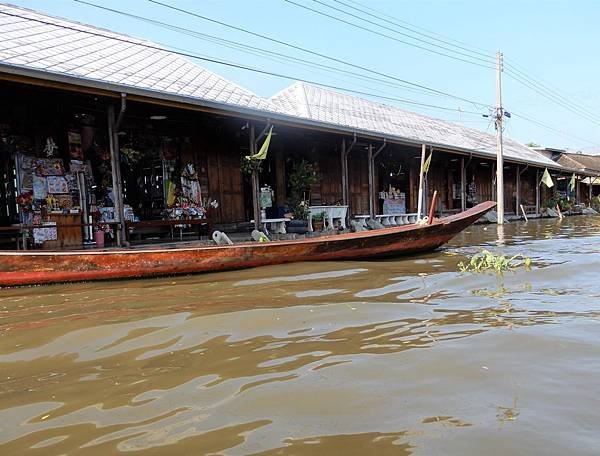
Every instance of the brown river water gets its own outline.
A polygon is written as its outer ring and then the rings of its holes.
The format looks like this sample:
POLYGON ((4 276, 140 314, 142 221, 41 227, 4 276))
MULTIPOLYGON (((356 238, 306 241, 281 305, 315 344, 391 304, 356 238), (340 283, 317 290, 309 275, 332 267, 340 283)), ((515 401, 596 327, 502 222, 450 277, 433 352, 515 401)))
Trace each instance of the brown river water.
POLYGON ((600 217, 572 217, 566 219, 471 227, 438 252, 416 257, 373 262, 304 263, 233 272, 160 279, 79 284, 0 290, 0 455, 216 454, 247 455, 410 455, 600 454, 600 217), (517 269, 501 276, 491 273, 457 273, 457 262, 484 248, 511 255, 521 253, 533 259, 532 270, 517 269))

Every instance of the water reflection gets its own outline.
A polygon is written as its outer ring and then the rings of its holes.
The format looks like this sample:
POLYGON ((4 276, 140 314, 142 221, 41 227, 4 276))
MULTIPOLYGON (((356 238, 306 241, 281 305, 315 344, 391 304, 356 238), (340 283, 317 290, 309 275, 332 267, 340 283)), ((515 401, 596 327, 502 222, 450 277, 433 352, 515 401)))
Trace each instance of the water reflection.
POLYGON ((600 444, 597 434, 600 362, 597 332, 600 321, 600 270, 593 254, 600 252, 600 219, 575 217, 564 220, 469 228, 442 251, 401 260, 286 265, 239 272, 130 282, 101 283, 0 290, 0 451, 4 454, 101 454, 130 451, 163 454, 168 449, 179 454, 474 454, 485 448, 498 453, 540 452, 586 453, 600 444), (520 253, 534 258, 534 268, 503 274, 459 274, 455 264, 480 248, 497 249, 508 255, 520 253), (542 438, 531 439, 532 429, 542 427, 542 438), (497 437, 499 420, 503 437, 497 437))

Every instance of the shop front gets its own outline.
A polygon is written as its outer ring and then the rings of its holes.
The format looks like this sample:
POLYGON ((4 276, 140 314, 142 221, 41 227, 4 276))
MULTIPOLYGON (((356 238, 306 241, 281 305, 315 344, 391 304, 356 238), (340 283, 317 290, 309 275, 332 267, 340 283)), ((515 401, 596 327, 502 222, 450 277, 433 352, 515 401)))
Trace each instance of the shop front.
MULTIPOLYGON (((115 158, 111 151, 107 107, 116 100, 96 96, 2 83, 3 102, 0 111, 0 184, 3 190, 0 205, 0 248, 43 249, 73 249, 85 247, 107 247, 115 245, 120 224, 113 168, 115 158)), ((120 171, 126 243, 207 238, 213 221, 243 221, 246 217, 240 168, 241 146, 248 141, 230 130, 239 130, 238 124, 166 108, 158 114, 154 107, 131 102, 116 134, 119 151, 117 163, 120 171)))

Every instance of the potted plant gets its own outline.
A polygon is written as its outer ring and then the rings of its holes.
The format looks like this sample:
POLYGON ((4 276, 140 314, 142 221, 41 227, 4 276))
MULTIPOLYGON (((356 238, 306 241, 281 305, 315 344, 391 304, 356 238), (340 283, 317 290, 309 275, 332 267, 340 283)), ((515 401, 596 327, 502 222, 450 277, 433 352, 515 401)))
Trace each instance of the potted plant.
POLYGON ((321 213, 314 214, 312 217, 312 222, 313 230, 316 231, 323 231, 324 227, 324 223, 326 216, 326 212, 319 212, 321 213))
POLYGON ((296 220, 307 220, 309 212, 309 208, 310 202, 305 200, 304 195, 318 180, 317 171, 316 166, 304 160, 299 161, 294 164, 291 172, 289 178, 290 191, 289 196, 289 205, 296 220))

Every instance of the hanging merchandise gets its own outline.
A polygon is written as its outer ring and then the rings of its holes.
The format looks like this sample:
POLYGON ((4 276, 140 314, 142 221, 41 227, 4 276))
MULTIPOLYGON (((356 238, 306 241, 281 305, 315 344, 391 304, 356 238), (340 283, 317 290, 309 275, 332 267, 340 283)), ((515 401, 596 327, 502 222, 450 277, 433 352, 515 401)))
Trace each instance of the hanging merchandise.
POLYGON ((197 174, 194 166, 192 163, 188 163, 183 169, 181 173, 181 177, 182 195, 190 205, 202 205, 202 196, 197 174))
POLYGON ((44 176, 60 176, 64 175, 64 170, 63 161, 60 159, 37 159, 37 170, 39 175, 44 176))
POLYGON ((55 142, 51 137, 47 137, 46 144, 44 150, 46 157, 50 158, 54 156, 54 152, 58 149, 58 147, 55 142))
POLYGON ((35 175, 32 175, 33 181, 33 199, 46 199, 48 191, 46 179, 47 178, 35 175))
POLYGON ((68 139, 69 153, 71 158, 77 160, 83 160, 83 151, 82 147, 81 134, 74 132, 68 132, 68 139))

